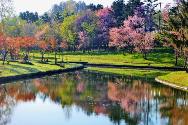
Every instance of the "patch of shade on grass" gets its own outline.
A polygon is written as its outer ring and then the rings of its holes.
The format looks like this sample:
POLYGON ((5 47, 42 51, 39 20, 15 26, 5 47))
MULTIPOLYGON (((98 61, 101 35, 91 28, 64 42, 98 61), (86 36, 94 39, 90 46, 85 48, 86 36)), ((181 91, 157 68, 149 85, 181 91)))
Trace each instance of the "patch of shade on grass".
POLYGON ((165 81, 176 85, 184 87, 188 87, 188 73, 187 73, 184 71, 179 71, 177 72, 172 72, 166 75, 161 76, 157 77, 159 80, 165 81))
POLYGON ((47 64, 36 63, 38 62, 32 62, 33 64, 34 65, 22 64, 18 62, 10 62, 10 64, 8 64, 2 65, 2 62, 0 62, 0 77, 11 76, 19 75, 24 74, 34 73, 41 72, 56 70, 68 68, 76 66, 76 64, 65 64, 64 68, 57 65, 47 64))
POLYGON ((87 70, 95 71, 100 72, 109 73, 123 75, 131 76, 140 77, 154 78, 161 75, 165 75, 171 72, 167 71, 153 70, 147 70, 131 69, 127 69, 111 68, 102 68, 92 67, 88 67, 87 70))

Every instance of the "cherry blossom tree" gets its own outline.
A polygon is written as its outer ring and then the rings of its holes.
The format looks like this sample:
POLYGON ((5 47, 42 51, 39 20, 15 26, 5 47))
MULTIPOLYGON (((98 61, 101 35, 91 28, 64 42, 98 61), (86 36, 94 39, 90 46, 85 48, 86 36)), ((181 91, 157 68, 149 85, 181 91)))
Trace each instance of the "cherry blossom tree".
POLYGON ((52 51, 55 52, 55 59, 54 57, 55 61, 55 64, 57 64, 57 54, 58 44, 56 39, 55 38, 51 38, 47 41, 49 41, 49 45, 52 51))
POLYGON ((2 54, 3 58, 2 56, 3 62, 3 66, 5 63, 5 61, 8 54, 8 50, 9 44, 8 46, 7 38, 3 35, 5 34, 0 34, 0 45, 2 52, 2 54))
POLYGON ((41 40, 40 41, 39 40, 37 44, 40 49, 41 55, 41 62, 45 62, 44 57, 45 53, 48 49, 48 44, 45 42, 47 41, 41 40))
POLYGON ((68 49, 69 48, 68 43, 64 40, 63 40, 60 45, 62 56, 62 63, 63 61, 63 51, 68 49))
POLYGON ((100 41, 100 42, 98 46, 100 48, 102 48, 107 49, 108 47, 110 36, 109 38, 109 33, 110 27, 111 29, 114 25, 115 27, 115 20, 112 13, 112 9, 110 8, 103 8, 105 9, 101 9, 96 12, 96 16, 98 17, 98 24, 99 30, 97 34, 98 36, 98 41, 100 41))
POLYGON ((124 25, 122 27, 118 28, 112 28, 110 31, 110 46, 115 46, 120 48, 129 49, 130 49, 131 53, 133 50, 142 53, 144 58, 147 59, 146 55, 154 46, 154 38, 153 33, 147 32, 145 31, 144 22, 144 18, 137 16, 139 15, 135 15, 133 16, 129 16, 127 20, 124 21, 124 25))
POLYGON ((94 12, 90 11, 87 11, 83 13, 82 12, 81 16, 78 17, 75 22, 76 27, 77 37, 80 37, 82 36, 82 38, 80 38, 79 39, 79 41, 81 44, 77 46, 83 46, 83 40, 83 36, 86 37, 87 35, 87 41, 84 42, 89 42, 89 44, 86 43, 85 45, 90 45, 87 48, 88 50, 93 49, 95 49, 97 45, 98 47, 97 34, 98 36, 97 32, 98 28, 97 22, 97 18, 94 12))
POLYGON ((1 34, 0 37, 0 48, 1 46, 2 55, 3 65, 4 65, 8 55, 9 53, 11 58, 13 61, 15 56, 16 57, 19 53, 21 45, 20 40, 22 38, 18 37, 7 37, 1 34))
POLYGON ((88 47, 89 49, 89 39, 86 32, 82 31, 84 32, 80 32, 78 33, 79 37, 78 35, 79 39, 79 44, 77 48, 80 49, 82 49, 84 53, 87 49, 88 47))

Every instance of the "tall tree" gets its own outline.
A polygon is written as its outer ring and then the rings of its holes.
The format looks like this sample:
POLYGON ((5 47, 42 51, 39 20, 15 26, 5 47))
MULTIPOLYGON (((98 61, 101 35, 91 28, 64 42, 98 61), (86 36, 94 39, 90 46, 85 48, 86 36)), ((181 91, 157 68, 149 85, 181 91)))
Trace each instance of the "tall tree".
POLYGON ((148 32, 145 31, 145 26, 144 28, 145 23, 144 18, 142 18, 136 15, 133 16, 129 16, 128 18, 129 19, 124 21, 124 25, 118 29, 119 28, 114 28, 110 31, 111 39, 110 45, 112 46, 116 46, 120 48, 129 49, 127 48, 131 49, 131 52, 134 48, 134 50, 143 54, 144 59, 147 59, 147 54, 154 46, 154 37, 152 33, 148 32))
POLYGON ((48 13, 45 13, 40 17, 44 23, 50 23, 51 22, 51 18, 48 13))
POLYGON ((97 22, 99 29, 98 27, 98 31, 97 35, 98 39, 97 41, 101 41, 98 44, 98 49, 106 49, 108 48, 109 40, 109 32, 110 28, 114 27, 115 25, 115 20, 113 16, 112 11, 110 8, 103 8, 105 9, 101 9, 96 12, 96 14, 98 18, 98 24, 97 22))
POLYGON ((8 35, 6 36, 16 37, 21 36, 22 30, 23 25, 25 25, 25 21, 21 20, 20 18, 14 17, 11 18, 10 16, 9 18, 7 18, 3 20, 4 22, 4 26, 5 30, 4 28, 4 34, 8 35))
POLYGON ((112 7, 114 18, 115 18, 117 22, 117 26, 121 26, 122 25, 124 20, 125 20, 125 5, 124 0, 118 0, 114 1, 111 7, 112 7))
POLYGON ((143 16, 144 19, 145 17, 145 30, 150 32, 156 30, 156 24, 154 18, 155 13, 156 15, 156 9, 155 11, 156 7, 160 4, 156 3, 159 1, 157 0, 145 0, 145 3, 144 8, 145 12, 143 16))
POLYGON ((19 16, 20 18, 27 21, 27 23, 32 23, 38 21, 39 17, 37 12, 33 13, 34 12, 25 11, 27 12, 21 12, 19 16))
POLYGON ((129 0, 125 6, 125 14, 124 15, 126 19, 130 16, 133 16, 135 12, 135 10, 136 10, 144 4, 144 3, 140 1, 142 0, 129 0))
POLYGON ((73 16, 66 17, 60 27, 61 35, 63 39, 67 41, 70 46, 68 47, 71 47, 73 50, 75 47, 75 43, 77 39, 77 35, 75 29, 75 21, 77 17, 77 15, 71 15, 73 16))
POLYGON ((160 33, 166 44, 173 47, 175 51, 176 59, 176 66, 177 64, 177 60, 180 53, 184 56, 185 60, 185 66, 188 73, 188 22, 188 2, 185 0, 180 0, 175 7, 170 8, 170 5, 167 5, 163 12, 163 17, 164 23, 162 32, 160 33))
POLYGON ((37 31, 37 26, 33 23, 28 23, 30 24, 27 23, 22 26, 22 31, 21 31, 23 36, 27 36, 34 37, 37 31))
POLYGON ((87 9, 90 9, 92 11, 96 11, 102 9, 103 9, 103 5, 99 4, 95 5, 93 4, 89 4, 88 6, 87 4, 87 9))
POLYGON ((96 35, 98 28, 97 21, 97 17, 94 12, 89 10, 90 11, 87 11, 81 15, 81 16, 77 18, 75 23, 76 25, 76 30, 77 32, 81 32, 84 33, 84 36, 87 36, 89 44, 89 48, 86 49, 90 50, 88 49, 92 49, 96 48, 96 47, 98 43, 97 39, 96 41, 97 35, 97 33, 96 35))
POLYGON ((123 0, 117 0, 113 2, 112 7, 113 12, 114 16, 117 21, 117 26, 121 26, 123 25, 123 21, 126 19, 128 19, 128 16, 133 16, 135 11, 138 7, 142 6, 144 4, 140 1, 142 0, 129 0, 125 5, 125 1, 123 0))
POLYGON ((12 0, 0 0, 0 19, 2 22, 1 21, 2 25, 2 33, 4 29, 4 24, 3 19, 5 19, 7 17, 11 16, 13 13, 13 5, 12 0))

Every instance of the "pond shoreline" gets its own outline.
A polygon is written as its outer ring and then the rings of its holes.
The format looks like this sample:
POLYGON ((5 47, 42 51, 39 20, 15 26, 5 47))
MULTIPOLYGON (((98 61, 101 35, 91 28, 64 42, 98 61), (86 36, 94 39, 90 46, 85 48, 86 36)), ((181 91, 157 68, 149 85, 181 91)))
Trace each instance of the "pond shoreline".
POLYGON ((173 88, 185 91, 188 91, 188 87, 184 86, 180 86, 173 83, 168 82, 163 80, 158 79, 160 78, 155 78, 155 81, 162 84, 169 86, 173 88))
MULTIPOLYGON (((182 67, 165 67, 149 66, 140 66, 122 65, 106 64, 97 64, 85 62, 68 62, 70 63, 74 63, 81 64, 86 67, 91 67, 106 68, 122 69, 136 69, 140 70, 138 69, 145 70, 154 70, 169 71, 184 71, 186 70, 182 67)), ((177 85, 173 83, 168 82, 161 80, 157 77, 154 78, 155 81, 164 85, 166 85, 170 87, 184 91, 187 91, 188 93, 188 88, 187 86, 183 86, 177 85)))
MULTIPOLYGON (((31 73, 19 75, 3 77, 0 77, 0 84, 4 84, 8 82, 20 80, 27 79, 35 78, 39 78, 44 76, 58 74, 63 73, 70 72, 83 69, 87 67, 96 67, 103 68, 126 69, 134 69, 151 70, 155 70, 172 71, 184 71, 184 68, 180 67, 166 67, 148 66, 139 66, 123 65, 105 64, 96 64, 85 62, 69 62, 67 63, 72 63, 81 64, 81 66, 77 66, 69 68, 56 70, 53 70, 42 72, 31 73)), ((161 80, 156 77, 155 80, 156 81, 159 83, 172 87, 178 89, 185 91, 188 91, 188 87, 185 87, 179 86, 175 84, 166 82, 166 81, 161 80)))
POLYGON ((186 70, 182 67, 167 67, 151 66, 144 66, 128 65, 123 65, 107 64, 99 64, 84 62, 67 62, 70 63, 74 63, 81 64, 87 67, 97 67, 112 68, 119 68, 132 69, 136 69, 151 70, 159 70, 174 71, 184 71, 186 70))
POLYGON ((26 79, 37 78, 49 75, 52 75, 62 73, 70 72, 83 69, 86 67, 82 65, 81 66, 77 66, 69 68, 64 69, 54 70, 42 72, 31 73, 19 75, 11 76, 4 77, 0 77, 0 84, 4 84, 8 82, 20 80, 26 79))

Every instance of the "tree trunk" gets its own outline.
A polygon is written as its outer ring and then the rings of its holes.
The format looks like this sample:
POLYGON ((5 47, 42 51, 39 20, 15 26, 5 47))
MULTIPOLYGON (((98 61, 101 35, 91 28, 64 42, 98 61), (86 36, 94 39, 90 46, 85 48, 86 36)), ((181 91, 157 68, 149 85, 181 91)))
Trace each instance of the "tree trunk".
POLYGON ((185 62, 184 67, 187 73, 188 73, 188 57, 185 57, 185 62))
POLYGON ((5 63, 7 54, 9 53, 7 52, 5 52, 3 56, 3 66, 5 63))
POLYGON ((147 59, 147 53, 144 52, 143 55, 143 57, 146 61, 147 59))
POLYGON ((41 59, 41 62, 44 62, 44 52, 41 52, 41 57, 42 55, 41 59))
POLYGON ((57 52, 55 50, 55 66, 57 63, 57 52))
POLYGON ((62 54, 62 64, 64 62, 63 55, 63 51, 62 54))
POLYGON ((176 55, 175 67, 176 66, 178 65, 178 56, 176 55))
POLYGON ((175 66, 179 65, 178 64, 178 53, 179 52, 175 51, 175 66))
POLYGON ((13 56, 12 52, 10 52, 10 56, 11 60, 14 60, 14 56, 13 56))

